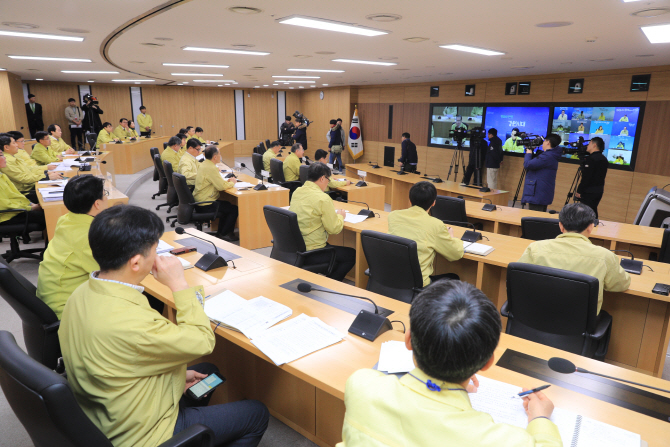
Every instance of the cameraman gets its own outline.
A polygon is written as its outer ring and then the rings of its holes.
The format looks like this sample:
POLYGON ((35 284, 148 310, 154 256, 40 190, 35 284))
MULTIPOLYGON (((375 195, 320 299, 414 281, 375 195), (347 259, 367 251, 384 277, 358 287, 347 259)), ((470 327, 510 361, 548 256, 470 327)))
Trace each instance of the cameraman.
POLYGON ((604 185, 609 163, 603 153, 605 147, 603 138, 595 137, 591 140, 586 149, 587 154, 583 161, 581 166, 582 178, 574 196, 582 203, 590 207, 595 213, 596 218, 598 218, 597 206, 602 198, 604 191, 604 185))
POLYGON ((298 125, 293 134, 292 137, 296 143, 300 143, 305 151, 307 148, 307 139, 306 132, 307 124, 301 114, 299 119, 297 116, 296 118, 298 125))
POLYGON ((292 146, 293 142, 291 137, 295 130, 295 126, 292 122, 292 116, 285 116, 285 121, 280 127, 280 141, 282 146, 292 146))
POLYGON ((534 156, 532 148, 526 148, 524 163, 524 167, 526 171, 522 200, 522 208, 527 202, 530 210, 546 212, 547 206, 553 202, 555 187, 555 183, 559 160, 562 156, 561 137, 555 134, 551 134, 546 137, 540 151, 538 147, 538 155, 534 156))
POLYGON ((100 116, 105 112, 99 107, 97 99, 90 94, 86 94, 83 98, 84 104, 81 108, 85 114, 83 124, 84 132, 91 132, 97 135, 103 128, 102 122, 100 116))

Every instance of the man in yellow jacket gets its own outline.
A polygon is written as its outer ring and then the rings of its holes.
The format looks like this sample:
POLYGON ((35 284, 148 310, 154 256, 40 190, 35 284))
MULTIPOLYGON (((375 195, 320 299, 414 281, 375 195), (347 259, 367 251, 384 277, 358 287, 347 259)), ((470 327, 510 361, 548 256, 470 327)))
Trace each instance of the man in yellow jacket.
POLYGON ((595 212, 587 205, 580 203, 572 203, 564 207, 559 214, 559 224, 562 234, 553 239, 537 241, 530 244, 518 262, 527 263, 582 273, 597 278, 599 282, 599 295, 597 311, 600 314, 603 298, 603 291, 622 292, 628 289, 632 278, 620 265, 620 259, 612 252, 603 247, 593 245, 588 238, 594 228, 595 220, 595 212))
MULTIPOLYGON (((336 210, 332 200, 328 195, 323 193, 327 190, 332 173, 329 167, 322 163, 312 163, 308 170, 307 180, 304 185, 296 189, 291 198, 289 210, 296 213, 299 227, 308 251, 323 248, 327 246, 335 251, 336 256, 335 265, 329 277, 338 281, 342 281, 355 264, 356 252, 354 248, 339 246, 332 246, 327 243, 328 236, 332 234, 338 234, 343 230, 346 211, 340 209, 336 210)), ((324 252, 310 257, 309 263, 319 264, 330 260, 330 253, 324 252)))
POLYGON ((176 135, 176 137, 180 138, 181 141, 180 146, 178 153, 179 157, 181 158, 184 154, 186 151, 186 144, 188 140, 186 133, 182 132, 181 132, 176 135))
POLYGON ((198 170, 201 163, 195 158, 200 155, 201 145, 199 141, 195 139, 192 139, 187 142, 187 152, 179 159, 178 169, 174 172, 178 172, 186 178, 187 185, 193 189, 195 186, 198 170))
POLYGON ((263 169, 268 172, 270 172, 270 160, 277 157, 281 147, 278 141, 273 141, 270 146, 263 155, 263 169))
POLYGON ((60 126, 56 124, 52 124, 48 126, 47 131, 49 132, 51 141, 51 149, 58 153, 62 154, 64 152, 68 154, 75 154, 76 152, 73 148, 68 145, 62 138, 62 131, 60 126))
POLYGON ((104 144, 115 143, 121 140, 114 135, 112 128, 112 124, 108 122, 104 122, 102 130, 99 133, 97 138, 96 145, 97 150, 99 151, 103 150, 102 147, 104 144))
POLYGON ((108 193, 104 188, 104 180, 91 174, 73 177, 66 185, 63 197, 64 203, 69 212, 58 219, 54 236, 44 254, 44 258, 39 267, 37 290, 37 296, 49 306, 60 320, 67 300, 77 287, 88 280, 91 272, 99 270, 99 266, 93 257, 88 238, 89 230, 94 218, 108 207, 108 193))
POLYGON ((129 129, 128 128, 129 138, 139 138, 140 136, 137 132, 135 128, 135 124, 134 121, 129 121, 128 125, 129 129))
POLYGON ((140 115, 138 115, 137 120, 140 127, 140 136, 150 136, 152 131, 153 123, 151 116, 146 113, 146 107, 141 105, 140 109, 140 115))
POLYGON ((24 161, 27 165, 32 166, 38 166, 36 160, 32 159, 29 154, 25 151, 25 139, 23 134, 19 131, 11 131, 6 133, 15 140, 19 150, 15 156, 16 157, 24 161))
MULTIPOLYGON (((0 172, 0 210, 19 209, 25 210, 28 214, 28 223, 36 223, 45 226, 45 222, 44 213, 40 205, 32 203, 22 194, 16 188, 16 187, 7 176, 0 172)), ((26 222, 26 217, 22 212, 12 212, 0 213, 0 223, 8 222, 13 223, 22 224, 26 222)), ((6 168, 6 160, 4 156, 4 152, 0 149, 0 169, 6 168)))
MULTIPOLYGON (((353 184, 354 183, 346 179, 339 181, 331 179, 328 184, 328 189, 332 190, 353 184)), ((317 149, 314 156, 316 162, 320 162, 326 164, 328 163, 328 153, 323 149, 317 149)))
POLYGON ((435 217, 430 216, 429 211, 435 204, 437 193, 435 186, 431 182, 421 181, 412 186, 409 194, 411 207, 407 209, 394 211, 389 214, 388 219, 389 234, 413 240, 417 242, 418 257, 423 277, 423 287, 427 286, 433 281, 445 278, 458 279, 456 274, 446 274, 432 277, 434 260, 437 252, 449 261, 455 261, 462 258, 464 253, 463 241, 454 237, 452 229, 435 217))
POLYGON ((178 137, 171 137, 168 142, 168 146, 164 149, 161 155, 161 161, 168 161, 172 164, 173 172, 178 172, 179 164, 181 157, 179 153, 182 140, 178 137))
MULTIPOLYGON (((529 420, 526 429, 496 422, 490 414, 473 409, 468 395, 477 392, 479 381, 474 373, 489 369, 495 362, 494 353, 499 341, 502 327, 499 314, 494 304, 479 290, 472 285, 461 281, 440 281, 414 298, 409 314, 410 325, 405 334, 405 346, 412 351, 416 368, 401 378, 370 369, 359 370, 348 378, 345 390, 345 402, 346 410, 340 447, 422 446, 464 446, 489 447, 512 446, 537 447, 561 447, 563 443, 557 426, 550 419, 554 405, 542 392, 531 393, 522 399, 529 420)), ((510 400, 508 395, 501 400, 510 400)))
POLYGON ((31 158, 35 160, 38 165, 47 165, 54 162, 62 161, 63 157, 60 152, 54 151, 51 147, 52 141, 47 132, 40 131, 35 134, 35 138, 37 142, 33 147, 31 155, 31 158))
POLYGON ((283 169, 284 177, 286 181, 299 181, 300 177, 300 167, 302 163, 302 159, 304 155, 304 150, 300 143, 296 143, 292 145, 290 154, 287 156, 283 162, 283 169))
POLYGON ((200 166, 197 173, 194 191, 194 198, 196 202, 213 201, 218 201, 217 204, 210 204, 198 205, 198 212, 202 213, 215 212, 216 206, 218 204, 218 214, 219 220, 217 232, 217 237, 230 242, 239 241, 239 236, 235 235, 234 231, 236 222, 239 214, 238 207, 229 202, 220 199, 221 192, 234 187, 237 180, 234 176, 225 181, 216 165, 221 162, 220 152, 216 146, 208 146, 205 150, 205 160, 200 166))
POLYGON ((212 144, 216 143, 213 141, 208 141, 203 138, 202 135, 204 131, 203 128, 199 127, 195 127, 195 134, 193 138, 197 138, 203 145, 212 144))
POLYGON ((122 205, 110 207, 96 216, 89 230, 90 251, 101 270, 92 272, 89 279, 75 290, 65 305, 59 331, 59 338, 68 375, 68 382, 82 410, 114 446, 155 447, 196 423, 201 423, 213 430, 215 445, 224 445, 243 439, 250 445, 259 441, 267 426, 268 412, 264 405, 256 401, 245 401, 207 407, 209 397, 196 401, 184 396, 185 390, 218 370, 214 364, 200 363, 187 368, 187 364, 212 352, 215 344, 215 336, 203 306, 205 293, 201 285, 187 284, 181 264, 175 256, 157 256, 156 247, 164 229, 161 219, 153 212, 135 206, 122 205), (140 284, 151 271, 153 278, 171 291, 176 311, 176 325, 151 308, 140 284))
POLYGON ((121 118, 118 126, 114 129, 113 133, 118 139, 123 140, 129 139, 132 135, 130 131, 127 118, 121 118))

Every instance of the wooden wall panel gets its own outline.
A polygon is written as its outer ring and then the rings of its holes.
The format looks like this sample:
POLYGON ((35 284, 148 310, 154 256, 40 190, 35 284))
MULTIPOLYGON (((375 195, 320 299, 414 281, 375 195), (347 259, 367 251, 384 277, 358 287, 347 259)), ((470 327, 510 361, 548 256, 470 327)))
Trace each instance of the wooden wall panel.
MULTIPOLYGON (((380 118, 379 125, 379 137, 378 141, 385 143, 399 143, 401 140, 401 135, 404 130, 403 129, 404 104, 400 103, 379 103, 379 114, 380 118), (390 116, 390 107, 393 106, 393 111, 392 122, 389 122, 390 116), (391 136, 389 139, 389 126, 391 131, 391 136)), ((367 124, 363 123, 361 124, 364 126, 367 124)))
POLYGON ((300 91, 287 90, 286 93, 286 115, 292 116, 295 111, 298 110, 302 112, 302 96, 300 91))
POLYGON ((668 151, 668 143, 670 140, 670 126, 667 125, 670 121, 670 101, 651 101, 646 104, 644 120, 641 131, 635 169, 636 172, 658 175, 670 176, 670 151, 668 151))
POLYGON ((647 101, 670 100, 670 72, 658 72, 652 74, 649 90, 647 93, 647 101))
POLYGON ((412 141, 418 146, 427 146, 428 142, 429 112, 429 103, 404 103, 402 132, 409 132, 412 141))
MULTIPOLYGON (((15 117, 16 116, 26 115, 25 108, 19 109, 14 106, 9 77, 10 73, 6 72, 0 72, 0 98, 3 100, 0 100, 0 131, 2 132, 17 129, 15 117)), ((26 119, 26 130, 27 128, 27 117, 26 119)), ((22 99, 21 104, 22 106, 24 104, 22 99)))
POLYGON ((21 131, 26 137, 29 137, 28 124, 27 116, 25 111, 23 89, 21 78, 17 74, 7 72, 7 81, 8 79, 10 97, 11 101, 2 101, 5 105, 11 102, 12 107, 14 114, 14 124, 12 129, 21 131))
MULTIPOLYGON (((630 92, 631 74, 620 74, 616 75, 584 76, 584 90, 582 94, 569 94, 568 90, 570 77, 557 77, 555 81, 553 97, 553 101, 583 102, 584 101, 645 101, 647 98, 647 92, 630 92)), ((575 78, 583 76, 574 75, 575 78)))
MULTIPOLYGON (((68 123, 64 113, 65 109, 68 105, 68 101, 69 97, 78 98, 78 91, 77 84, 70 83, 42 82, 37 81, 29 83, 29 89, 32 94, 36 95, 37 102, 42 105, 43 112, 44 130, 46 131, 50 124, 58 124, 64 133, 62 137, 67 144, 70 144, 70 133, 68 123)), ((105 103, 101 101, 101 107, 104 112, 105 103)), ((29 132, 23 132, 27 139, 29 137, 29 132)), ((25 105, 21 112, 25 117, 25 105)), ((26 131, 27 129, 27 116, 26 118, 26 131)), ((128 94, 128 104, 129 102, 129 92, 128 94)), ((77 100, 78 105, 81 101, 77 100)))
POLYGON ((405 89, 404 99, 405 103, 426 103, 435 102, 434 99, 430 97, 430 86, 423 85, 419 86, 406 86, 405 89))
POLYGON ((358 88, 358 103, 380 103, 380 88, 358 88))
POLYGON ((193 88, 193 94, 195 105, 195 117, 192 125, 203 128, 203 135, 205 139, 219 141, 234 141, 236 137, 234 94, 233 90, 229 89, 205 88, 193 88))
POLYGON ((435 98, 429 98, 434 102, 481 103, 486 101, 487 84, 483 82, 475 83, 476 86, 475 91, 475 96, 465 96, 465 86, 472 83, 470 82, 462 82, 464 83, 446 84, 436 84, 440 86, 439 97, 435 98))
POLYGON ((626 171, 609 169, 606 179, 604 195, 598 207, 599 217, 601 219, 621 222, 625 222, 626 217, 629 211, 628 206, 630 205, 626 199, 630 196, 633 184, 634 173, 630 171, 626 171))
MULTIPOLYGON (((177 134, 180 128, 190 125, 194 125, 195 115, 194 87, 142 86, 142 93, 143 104, 147 107, 147 113, 152 117, 154 125, 153 130, 156 136, 173 136, 177 134)), ((110 120, 106 110, 103 120, 110 120)), ((104 102, 100 105, 104 108, 104 102)))
MULTIPOLYGON (((342 118, 343 122, 342 126, 345 130, 345 134, 348 134, 351 119, 350 110, 350 87, 344 88, 336 88, 324 90, 324 98, 322 101, 319 96, 320 90, 315 89, 303 90, 301 94, 302 113, 314 123, 309 126, 307 132, 308 142, 307 155, 312 159, 314 152, 318 149, 328 150, 328 143, 326 135, 330 128, 329 120, 333 119, 342 118)), ((343 163, 346 159, 346 155, 343 155, 343 163)))
MULTIPOLYGON (((91 93, 98 98, 100 107, 104 113, 100 117, 103 123, 107 121, 113 124, 114 129, 118 125, 121 118, 132 119, 132 110, 130 92, 130 86, 126 85, 98 84, 91 84, 91 93)), ((64 108, 67 103, 65 102, 61 112, 64 120, 64 108)), ((75 90, 73 97, 77 98, 78 90, 75 90)), ((67 101, 68 96, 65 96, 62 101, 67 101)), ((193 118, 193 108, 189 116, 193 118)), ((33 86, 31 84, 31 92, 33 86)))
MULTIPOLYGON (((506 86, 506 82, 491 82, 486 84, 486 102, 490 103, 499 102, 511 103, 520 102, 551 102, 553 97, 554 85, 554 79, 547 79, 543 80, 532 80, 530 94, 528 95, 505 95, 506 86)), ((516 82, 514 79, 508 82, 516 82)))
POLYGON ((275 138, 278 134, 277 105, 277 98, 274 91, 257 89, 244 89, 245 128, 246 140, 255 140, 262 141, 275 138))
POLYGON ((363 141, 369 140, 372 141, 380 141, 380 131, 381 121, 379 103, 362 103, 358 105, 359 121, 361 125, 361 129, 363 141))
POLYGON ((381 88, 379 95, 379 103, 402 103, 406 100, 404 100, 405 87, 389 87, 387 88, 381 88))

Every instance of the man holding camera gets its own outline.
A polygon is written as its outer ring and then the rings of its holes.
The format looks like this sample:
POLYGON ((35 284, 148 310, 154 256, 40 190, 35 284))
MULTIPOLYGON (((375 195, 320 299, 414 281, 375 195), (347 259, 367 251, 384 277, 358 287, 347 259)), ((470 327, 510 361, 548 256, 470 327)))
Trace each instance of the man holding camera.
POLYGON ((522 201, 522 206, 527 203, 530 210, 546 212, 547 206, 553 202, 555 187, 555 183, 559 160, 562 155, 562 150, 559 146, 561 142, 561 137, 555 134, 551 134, 546 137, 538 155, 534 156, 532 148, 526 148, 524 163, 524 167, 526 170, 522 201))
POLYGON ((292 141, 292 136, 295 131, 295 126, 292 122, 292 116, 285 116, 285 121, 280 127, 280 142, 282 146, 292 146, 293 142, 292 141))
POLYGON ((296 143, 300 143, 305 151, 307 148, 307 141, 306 130, 308 123, 300 113, 296 118, 298 122, 298 125, 292 137, 296 143))
POLYGON ((583 161, 581 166, 582 178, 575 194, 575 198, 592 209, 595 213, 596 218, 598 218, 598 213, 597 208, 604 192, 604 185, 609 163, 603 153, 605 147, 603 138, 595 137, 591 139, 586 149, 587 154, 583 161))
POLYGON ((97 99, 90 94, 86 94, 83 98, 85 104, 80 108, 85 112, 83 124, 85 132, 91 132, 97 135, 104 128, 100 117, 104 112, 99 107, 97 99))

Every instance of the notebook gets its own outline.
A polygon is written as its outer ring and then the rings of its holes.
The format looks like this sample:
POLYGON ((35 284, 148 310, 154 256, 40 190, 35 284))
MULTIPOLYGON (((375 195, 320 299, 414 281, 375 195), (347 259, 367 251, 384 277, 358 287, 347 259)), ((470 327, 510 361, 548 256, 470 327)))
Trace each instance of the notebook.
POLYGON ((164 252, 162 253, 158 253, 159 256, 169 256, 174 257, 178 259, 182 265, 183 269, 186 270, 193 268, 195 266, 188 261, 183 258, 175 256, 168 252, 164 252))
POLYGON ((482 244, 476 243, 471 243, 464 246, 464 252, 466 253, 478 255, 485 256, 494 251, 493 247, 482 244))
MULTIPOLYGON (((639 447, 643 445, 640 435, 560 408, 555 408, 550 419, 557 425, 565 447, 639 447)), ((526 429, 528 423, 528 418, 523 406, 523 400, 511 397, 522 391, 522 388, 478 375, 480 385, 477 392, 468 395, 474 409, 490 414, 496 423, 504 423, 526 429)))
POLYGON ((165 253, 170 251, 176 248, 168 244, 164 241, 163 240, 159 240, 156 250, 157 254, 165 253))

